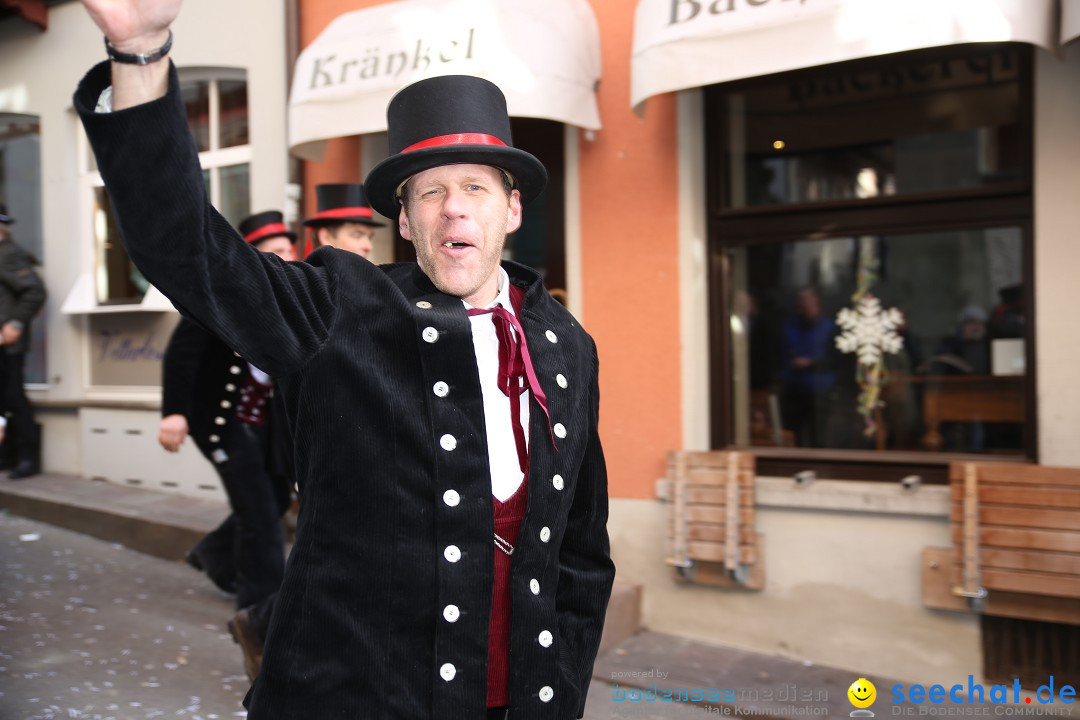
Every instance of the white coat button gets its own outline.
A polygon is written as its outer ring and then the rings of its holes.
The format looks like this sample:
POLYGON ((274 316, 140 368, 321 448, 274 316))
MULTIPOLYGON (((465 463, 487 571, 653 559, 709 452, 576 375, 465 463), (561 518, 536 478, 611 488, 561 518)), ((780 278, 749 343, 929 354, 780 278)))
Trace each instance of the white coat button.
POLYGON ((549 686, 545 686, 540 689, 539 693, 539 697, 541 701, 545 703, 550 702, 553 698, 554 694, 553 689, 549 686))
POLYGON ((225 385, 225 390, 229 392, 235 392, 237 388, 236 384, 229 383, 225 385))
POLYGON ((422 339, 428 343, 435 343, 439 339, 439 335, 438 331, 434 328, 429 326, 425 328, 422 332, 422 339))
POLYGON ((215 424, 219 425, 225 425, 227 420, 223 417, 217 416, 214 420, 215 424))
POLYGON ((547 339, 552 343, 557 343, 557 336, 553 331, 549 330, 545 334, 547 339))
POLYGON ((424 300, 416 302, 416 307, 423 309, 430 309, 432 306, 430 302, 424 300))
POLYGON ((556 423, 553 428, 554 433, 558 438, 563 439, 566 437, 567 433, 566 429, 564 425, 560 423, 556 423))
POLYGON ((443 611, 443 616, 446 621, 452 623, 456 622, 460 616, 459 608, 455 605, 451 604, 445 607, 443 611))
POLYGON ((445 450, 452 451, 456 448, 457 444, 456 438, 449 434, 445 434, 440 439, 440 446, 445 450))
POLYGON ((553 641, 553 636, 549 631, 545 630, 540 633, 538 637, 538 641, 542 647, 547 648, 551 646, 553 641))
POLYGON ((557 490, 561 491, 564 487, 564 480, 562 476, 556 473, 552 480, 553 487, 557 490))
POLYGON ((445 663, 440 668, 440 675, 442 679, 448 682, 452 681, 456 675, 456 669, 454 665, 450 663, 445 663))
POLYGON ((209 438, 210 442, 215 443, 220 442, 220 436, 215 434, 213 434, 209 436, 209 438))
POLYGON ((556 375, 556 381, 560 388, 566 389, 568 386, 568 382, 565 376, 561 373, 556 375))
POLYGON ((545 526, 540 531, 539 536, 541 541, 545 543, 549 542, 551 534, 550 529, 545 526))
POLYGON ((454 545, 448 545, 444 551, 444 558, 451 563, 456 563, 461 558, 461 553, 458 547, 454 545))
POLYGON ((433 391, 435 395, 441 398, 447 396, 449 392, 449 387, 447 383, 442 381, 437 381, 433 386, 433 391))
POLYGON ((539 595, 540 591, 540 586, 538 580, 534 578, 530 580, 530 588, 531 592, 535 595, 539 595))
POLYGON ((452 489, 444 492, 443 497, 444 504, 450 507, 456 507, 460 501, 459 493, 452 489))
POLYGON ((230 367, 230 372, 235 375, 237 375, 241 373, 241 368, 235 365, 230 367))
POLYGON ((231 407, 231 405, 230 401, 226 400, 222 400, 220 404, 221 408, 227 409, 231 407))

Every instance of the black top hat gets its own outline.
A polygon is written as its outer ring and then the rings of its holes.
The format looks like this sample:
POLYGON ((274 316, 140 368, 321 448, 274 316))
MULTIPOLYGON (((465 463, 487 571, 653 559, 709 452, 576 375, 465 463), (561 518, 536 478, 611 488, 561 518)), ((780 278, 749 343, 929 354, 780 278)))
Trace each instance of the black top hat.
POLYGON ((278 211, 266 211, 249 216, 241 221, 238 227, 240 233, 246 242, 254 244, 276 237, 282 236, 286 237, 292 242, 296 241, 296 234, 288 230, 283 220, 283 214, 278 211))
POLYGON ((352 222, 381 227, 386 224, 374 219, 372 210, 365 196, 363 185, 356 183, 349 184, 320 184, 316 186, 318 212, 304 221, 303 226, 316 227, 345 222, 352 222))
POLYGON ((15 219, 9 215, 5 204, 0 204, 0 223, 7 224, 11 224, 15 222, 15 219))
POLYGON ((397 198, 399 187, 413 175, 436 166, 451 164, 482 164, 501 168, 511 175, 516 188, 520 190, 523 204, 536 197, 546 185, 547 173, 542 163, 531 154, 513 147, 505 99, 499 88, 489 81, 473 76, 452 75, 425 79, 403 88, 391 99, 387 111, 390 156, 378 164, 370 171, 364 184, 372 206, 386 217, 396 217, 399 208, 397 198))

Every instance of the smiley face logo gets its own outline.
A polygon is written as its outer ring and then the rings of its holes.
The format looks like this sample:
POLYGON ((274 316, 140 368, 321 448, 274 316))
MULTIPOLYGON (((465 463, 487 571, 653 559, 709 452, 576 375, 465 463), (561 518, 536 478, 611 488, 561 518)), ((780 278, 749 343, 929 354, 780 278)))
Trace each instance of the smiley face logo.
POLYGON ((852 683, 847 692, 849 700, 854 707, 863 709, 872 705, 876 698, 876 688, 871 682, 864 678, 860 678, 852 683))

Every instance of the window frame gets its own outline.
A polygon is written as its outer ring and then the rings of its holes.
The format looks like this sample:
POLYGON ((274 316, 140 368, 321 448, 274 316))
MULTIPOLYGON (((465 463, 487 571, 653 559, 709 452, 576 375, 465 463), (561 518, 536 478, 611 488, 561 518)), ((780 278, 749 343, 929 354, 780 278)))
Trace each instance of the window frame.
MULTIPOLYGON (((84 314, 150 311, 156 312, 173 311, 172 304, 150 285, 139 302, 101 302, 100 289, 107 280, 95 225, 94 211, 96 190, 104 187, 104 182, 98 169, 88 139, 78 122, 78 182, 85 228, 89 234, 89 257, 83 261, 84 272, 70 293, 62 311, 68 314, 84 314)), ((217 85, 221 81, 247 81, 247 71, 240 67, 197 67, 178 68, 180 84, 205 81, 210 83, 209 102, 209 128, 211 148, 198 154, 200 166, 211 175, 209 195, 209 202, 216 207, 220 204, 221 194, 220 169, 246 163, 250 177, 253 156, 249 101, 249 132, 247 144, 225 148, 214 147, 218 141, 220 98, 217 85)), ((251 202, 249 186, 249 213, 251 202)))
POLYGON ((928 62, 964 57, 972 47, 964 45, 851 61, 712 86, 704 89, 708 269, 709 371, 712 388, 710 400, 710 447, 752 450, 757 457, 760 474, 786 476, 808 469, 828 478, 894 481, 911 474, 920 475, 924 482, 947 483, 948 463, 963 460, 1014 462, 1038 462, 1036 336, 1035 331, 1033 153, 1034 61, 1032 47, 1020 43, 979 44, 981 52, 1006 48, 1017 51, 1018 64, 1021 179, 985 187, 819 202, 726 209, 729 163, 725 145, 730 129, 723 98, 729 93, 848 70, 856 64, 870 72, 895 64, 898 57, 916 55, 928 62), (923 451, 888 451, 740 446, 734 444, 734 395, 732 371, 729 294, 732 284, 726 250, 735 247, 797 241, 812 238, 882 235, 1002 226, 1015 226, 1021 228, 1024 290, 1028 321, 1025 325, 1025 412, 1023 456, 1006 457, 923 451))

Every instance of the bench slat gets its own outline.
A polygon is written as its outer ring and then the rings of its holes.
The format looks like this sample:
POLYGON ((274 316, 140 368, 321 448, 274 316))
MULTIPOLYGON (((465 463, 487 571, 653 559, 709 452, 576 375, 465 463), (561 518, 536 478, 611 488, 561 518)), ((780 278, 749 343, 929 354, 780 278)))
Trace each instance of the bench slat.
POLYGON ((990 590, 1009 591, 1080 599, 1080 577, 1074 576, 1051 575, 1042 573, 1002 570, 982 567, 982 585, 990 590))
MULTIPOLYGON (((688 546, 688 554, 691 559, 712 562, 723 562, 725 557, 725 544, 717 542, 691 541, 688 546)), ((739 562, 748 564, 756 562, 756 552, 754 546, 747 544, 739 544, 739 562)))
MULTIPOLYGON (((1080 532, 1076 532, 993 527, 979 527, 979 541, 981 546, 1035 550, 1045 550, 1067 552, 1080 552, 1080 532)), ((959 548, 962 543, 963 534, 960 525, 952 525, 952 540, 959 548)))
MULTIPOLYGON (((1038 509, 1001 506, 987 506, 980 502, 977 513, 979 526, 997 526, 1065 530, 1080 531, 1080 513, 1072 510, 1038 509)), ((953 503, 950 514, 952 523, 963 523, 963 506, 959 503, 953 503)))
MULTIPOLYGON (((1029 507, 1070 508, 1080 508, 1080 488, 1068 488, 1057 486, 1043 488, 1013 484, 1005 485, 984 484, 980 481, 978 495, 980 504, 1005 504, 1029 507)), ((963 489, 954 483, 951 487, 950 496, 953 501, 963 501, 963 489)))
MULTIPOLYGON (((1080 469, 1013 463, 976 463, 980 485, 986 483, 1002 483, 1032 485, 1054 485, 1075 488, 1080 487, 1080 469)), ((963 481, 965 463, 951 463, 949 475, 951 481, 963 481)))

